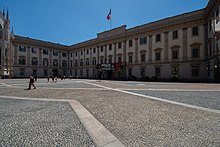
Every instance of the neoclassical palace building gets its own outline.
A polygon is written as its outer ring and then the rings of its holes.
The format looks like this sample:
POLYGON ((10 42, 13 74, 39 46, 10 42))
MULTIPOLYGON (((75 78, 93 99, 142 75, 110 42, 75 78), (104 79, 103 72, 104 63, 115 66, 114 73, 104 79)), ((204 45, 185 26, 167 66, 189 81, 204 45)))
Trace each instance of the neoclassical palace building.
POLYGON ((34 39, 15 35, 10 29, 10 22, 8 12, 0 11, 0 75, 8 75, 12 77, 27 77, 32 74, 42 78, 52 74, 59 76, 62 75, 83 78, 125 79, 132 77, 138 79, 147 79, 152 77, 156 77, 162 81, 168 81, 175 77, 181 81, 219 82, 220 82, 220 52, 219 48, 220 42, 220 24, 219 20, 220 0, 210 0, 206 8, 199 10, 171 17, 128 29, 124 26, 112 29, 104 32, 98 33, 96 38, 83 42, 69 46, 34 39))

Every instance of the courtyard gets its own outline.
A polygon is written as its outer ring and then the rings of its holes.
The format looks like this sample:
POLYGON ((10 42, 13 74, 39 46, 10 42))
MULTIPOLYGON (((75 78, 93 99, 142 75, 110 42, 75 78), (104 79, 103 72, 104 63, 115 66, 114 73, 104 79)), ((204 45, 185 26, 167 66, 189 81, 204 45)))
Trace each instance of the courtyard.
POLYGON ((179 83, 123 81, 97 80, 77 79, 58 80, 57 82, 47 82, 47 78, 43 79, 39 78, 35 83, 36 89, 27 90, 29 79, 0 79, 0 146, 100 146, 126 146, 130 147, 153 146, 220 146, 220 84, 202 83, 179 83))

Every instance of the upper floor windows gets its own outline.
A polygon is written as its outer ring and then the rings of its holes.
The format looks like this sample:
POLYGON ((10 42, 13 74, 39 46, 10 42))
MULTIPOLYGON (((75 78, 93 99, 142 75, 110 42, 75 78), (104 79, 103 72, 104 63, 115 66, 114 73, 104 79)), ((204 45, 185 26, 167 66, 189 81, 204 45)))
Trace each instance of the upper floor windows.
POLYGON ((174 39, 178 39, 178 31, 176 30, 177 31, 173 31, 172 34, 172 38, 174 39))
POLYGON ((156 42, 160 42, 161 40, 161 34, 156 34, 156 42))
POLYGON ((122 43, 120 41, 118 44, 118 49, 121 49, 122 47, 122 43))
POLYGON ((32 48, 32 53, 33 53, 37 54, 37 48, 32 48))
POLYGON ((53 51, 53 56, 58 56, 58 51, 53 51))
POLYGON ((112 44, 109 45, 109 50, 112 50, 112 44))
POLYGON ((47 49, 43 49, 43 53, 44 55, 48 55, 48 50, 47 49))
POLYGON ((132 47, 133 45, 133 40, 129 40, 129 47, 132 47))
POLYGON ((147 44, 147 37, 141 37, 140 40, 140 45, 144 45, 147 44))
POLYGON ((62 55, 63 57, 67 57, 67 53, 65 52, 63 52, 62 55))
POLYGON ((192 36, 198 36, 199 34, 199 30, 198 26, 194 27, 192 29, 192 36))
POLYGON ((19 46, 19 51, 22 52, 26 52, 26 47, 22 46, 19 46))

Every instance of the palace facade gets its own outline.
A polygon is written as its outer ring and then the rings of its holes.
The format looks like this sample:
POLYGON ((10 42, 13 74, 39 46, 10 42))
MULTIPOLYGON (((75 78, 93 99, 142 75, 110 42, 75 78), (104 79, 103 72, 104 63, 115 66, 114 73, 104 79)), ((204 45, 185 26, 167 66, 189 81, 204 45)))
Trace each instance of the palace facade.
POLYGON ((10 21, 8 17, 8 11, 5 15, 3 10, 0 14, 0 69, 1 75, 7 75, 13 77, 27 77, 32 74, 42 78, 52 74, 70 76, 80 78, 126 79, 130 78, 135 79, 142 79, 147 80, 152 77, 164 81, 168 81, 172 79, 177 79, 181 81, 220 82, 220 52, 219 48, 220 42, 220 24, 219 20, 220 0, 209 0, 207 7, 203 9, 171 17, 132 28, 127 29, 125 25, 105 32, 98 33, 96 38, 83 42, 69 46, 58 44, 15 35, 10 30, 10 21))

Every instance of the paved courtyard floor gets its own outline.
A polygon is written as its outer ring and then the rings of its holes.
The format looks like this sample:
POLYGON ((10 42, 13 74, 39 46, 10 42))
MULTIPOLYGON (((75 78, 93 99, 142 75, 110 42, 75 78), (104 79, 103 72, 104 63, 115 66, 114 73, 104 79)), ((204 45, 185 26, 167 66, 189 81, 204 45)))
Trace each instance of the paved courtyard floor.
POLYGON ((142 82, 120 81, 96 80, 72 79, 60 80, 56 83, 49 82, 45 79, 38 79, 35 84, 37 89, 27 90, 28 84, 28 79, 0 79, 0 146, 78 146, 90 147, 97 146, 126 146, 130 147, 161 146, 220 146, 220 84, 194 83, 176 83, 154 82, 142 82))

